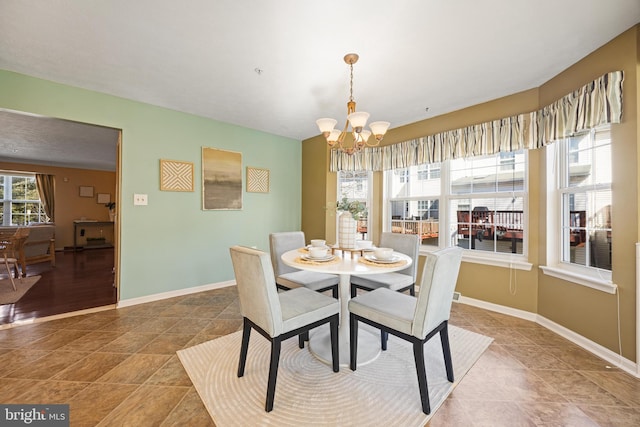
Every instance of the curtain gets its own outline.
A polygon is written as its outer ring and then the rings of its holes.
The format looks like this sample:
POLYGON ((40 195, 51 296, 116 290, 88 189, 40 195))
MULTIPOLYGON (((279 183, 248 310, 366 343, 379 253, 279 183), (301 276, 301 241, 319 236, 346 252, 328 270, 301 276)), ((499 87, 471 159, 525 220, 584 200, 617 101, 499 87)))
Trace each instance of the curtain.
POLYGON ((556 140, 568 137, 577 132, 593 128, 603 124, 612 123, 620 123, 622 114, 622 93, 623 71, 616 71, 604 75, 586 85, 543 108, 538 113, 538 135, 537 146, 542 147, 556 140))
POLYGON ((330 171, 334 172, 342 170, 351 171, 362 170, 381 171, 439 162, 451 159, 493 154, 503 152, 540 148, 554 141, 568 136, 578 131, 609 123, 620 123, 622 112, 622 89, 623 75, 622 71, 616 71, 604 75, 540 110, 448 131, 386 146, 366 148, 352 155, 334 150, 330 152, 330 171))
POLYGON ((331 150, 330 167, 331 172, 342 170, 352 171, 361 170, 381 171, 444 161, 450 159, 491 154, 507 151, 515 151, 526 148, 533 148, 532 143, 536 141, 536 112, 531 112, 440 133, 381 147, 366 148, 352 155, 345 154, 336 150, 331 150))
POLYGON ((48 216, 51 222, 55 222, 54 214, 55 210, 54 180, 54 176, 45 174, 36 174, 36 180, 37 190, 46 215, 48 216))

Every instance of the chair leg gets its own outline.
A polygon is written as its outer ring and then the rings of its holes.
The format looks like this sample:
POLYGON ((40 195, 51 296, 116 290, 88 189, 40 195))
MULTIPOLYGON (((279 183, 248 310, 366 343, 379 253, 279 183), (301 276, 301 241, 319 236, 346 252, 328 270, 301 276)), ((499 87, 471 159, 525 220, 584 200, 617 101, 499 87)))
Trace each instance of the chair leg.
POLYGON ((243 333, 242 338, 240 355, 237 376, 241 378, 244 374, 248 349, 251 327, 246 318, 243 318, 243 333))
POLYGON ((350 369, 355 372, 357 365, 357 354, 358 332, 358 322, 357 318, 354 314, 350 314, 350 369))
POLYGON ((298 338, 299 348, 302 349, 304 348, 304 343, 305 341, 309 341, 309 332, 307 331, 298 335, 298 338))
POLYGON ((339 372, 339 350, 338 331, 338 327, 339 319, 337 315, 332 318, 330 322, 331 347, 332 349, 332 366, 334 372, 339 372))
POLYGON ((334 299, 339 299, 339 294, 338 287, 337 285, 332 288, 332 295, 334 299))
POLYGON ((414 360, 415 360, 417 376, 420 394, 422 409, 425 414, 430 414, 430 407, 426 374, 424 355, 424 342, 417 340, 413 341, 414 360))
POLYGON ((272 411, 274 402, 275 391, 281 346, 281 341, 279 337, 277 337, 272 339, 271 346, 271 356, 269 372, 268 379, 267 394, 266 398, 265 411, 268 412, 272 411))
POLYGON ((448 381, 454 382, 454 376, 452 362, 449 340, 448 333, 448 324, 446 321, 443 328, 440 331, 440 337, 442 346, 445 365, 447 376, 448 381))
POLYGON ((357 295, 357 288, 353 285, 350 286, 351 298, 355 298, 357 295))
POLYGON ((17 289, 14 282, 13 275, 10 268, 7 260, 5 256, 5 258, 4 261, 8 275, 14 291, 18 290, 17 289))
POLYGON ((411 296, 415 296, 415 284, 412 284, 410 288, 409 289, 410 294, 411 296))
POLYGON ((387 350, 388 332, 381 330, 381 347, 382 351, 386 351, 387 350))

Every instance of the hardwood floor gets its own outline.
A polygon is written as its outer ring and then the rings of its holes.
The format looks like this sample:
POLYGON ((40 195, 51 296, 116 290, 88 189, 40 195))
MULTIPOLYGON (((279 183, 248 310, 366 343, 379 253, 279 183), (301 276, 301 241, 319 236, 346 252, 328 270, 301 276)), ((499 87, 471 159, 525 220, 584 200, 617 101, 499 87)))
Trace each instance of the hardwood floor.
MULTIPOLYGON (((0 306, 0 325, 21 321, 109 305, 116 303, 116 289, 113 285, 114 281, 114 248, 109 248, 84 250, 76 252, 67 251, 63 252, 56 252, 56 266, 52 267, 48 262, 39 263, 27 266, 27 276, 41 275, 41 279, 15 304, 8 304, 0 306)), ((6 273, 0 275, 3 279, 7 277, 6 273)))

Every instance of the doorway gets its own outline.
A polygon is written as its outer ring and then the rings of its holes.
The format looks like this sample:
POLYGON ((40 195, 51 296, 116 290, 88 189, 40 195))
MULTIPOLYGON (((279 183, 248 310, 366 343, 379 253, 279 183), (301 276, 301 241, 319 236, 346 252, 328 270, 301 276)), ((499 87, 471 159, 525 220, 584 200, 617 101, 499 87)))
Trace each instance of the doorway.
MULTIPOLYGON (((41 276, 35 285, 16 303, 0 305, 0 327, 10 323, 112 305, 118 302, 119 219, 117 214, 113 226, 112 244, 101 247, 90 247, 84 238, 82 247, 74 241, 75 233, 74 220, 110 222, 111 202, 115 202, 115 212, 119 212, 121 130, 102 126, 47 117, 16 111, 0 109, 0 170, 26 174, 48 174, 54 176, 56 200, 54 216, 56 259, 55 268, 47 262, 28 264, 26 271, 27 276, 41 276), (106 197, 109 203, 104 203, 106 197)), ((5 225, 24 226, 29 224, 17 222, 5 225)), ((0 278, 7 276, 0 270, 0 278)))

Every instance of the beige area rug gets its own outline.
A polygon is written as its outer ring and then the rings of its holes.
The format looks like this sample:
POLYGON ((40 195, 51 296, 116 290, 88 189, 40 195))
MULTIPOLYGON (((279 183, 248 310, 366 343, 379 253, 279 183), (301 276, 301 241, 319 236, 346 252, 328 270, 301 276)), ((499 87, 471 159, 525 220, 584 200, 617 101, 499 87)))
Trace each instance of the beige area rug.
MULTIPOLYGON (((283 341, 273 411, 269 413, 264 412, 270 350, 269 342, 253 330, 251 337, 244 378, 236 377, 241 337, 241 331, 176 352, 211 416, 217 426, 383 426, 423 426, 430 417, 422 412, 411 345, 389 334, 388 350, 382 353, 376 360, 353 371, 343 366, 335 373, 311 354, 306 345, 304 350, 299 349, 295 338, 283 341)), ((432 415, 490 344, 491 338, 450 325, 449 331, 455 380, 453 384, 447 381, 439 336, 435 336, 425 346, 426 367, 432 415)))
POLYGON ((15 303, 22 298, 25 294, 42 276, 37 275, 35 276, 31 276, 20 279, 13 279, 17 290, 14 292, 10 279, 4 279, 0 280, 0 305, 15 303))

